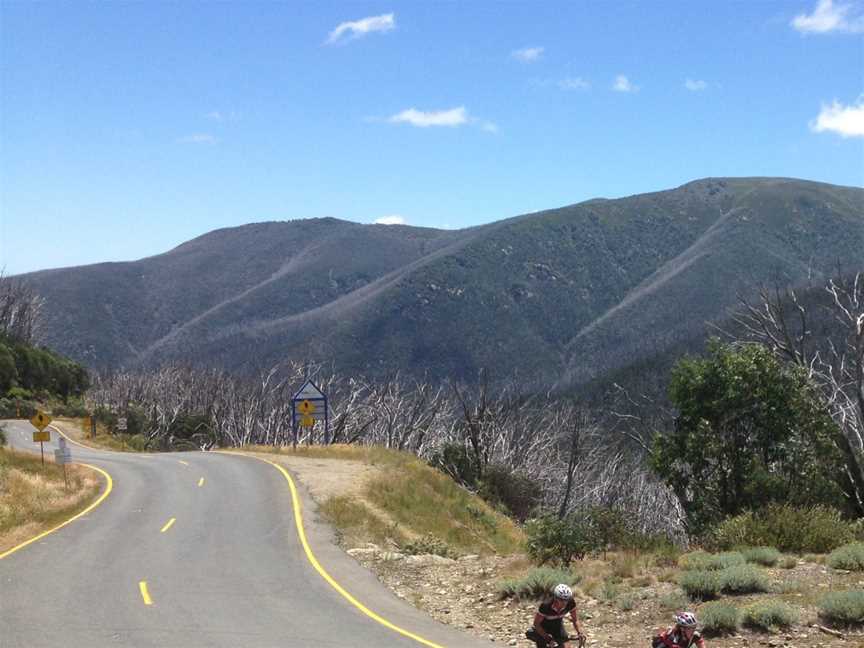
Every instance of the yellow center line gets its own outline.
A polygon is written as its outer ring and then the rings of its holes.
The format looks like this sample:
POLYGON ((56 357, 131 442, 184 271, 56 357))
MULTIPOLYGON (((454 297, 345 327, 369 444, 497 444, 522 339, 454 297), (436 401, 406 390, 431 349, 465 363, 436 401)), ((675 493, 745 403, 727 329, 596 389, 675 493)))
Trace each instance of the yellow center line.
POLYGON ((145 605, 152 605, 152 600, 148 591, 147 585, 146 581, 139 581, 139 589, 143 600, 145 605))
POLYGON ((443 648, 443 647, 416 634, 402 628, 389 621, 365 606, 338 583, 323 567, 318 561, 307 540, 304 527, 299 496, 293 480, 285 468, 272 461, 252 455, 241 455, 262 461, 269 464, 278 470, 286 480, 289 487, 296 524, 296 529, 307 560, 324 580, 345 599, 361 612, 371 619, 395 632, 411 639, 430 648, 443 648))
POLYGON ((205 481, 204 477, 201 477, 198 482, 198 487, 202 487, 203 486, 205 481))
POLYGON ((164 533, 169 530, 176 520, 177 519, 172 517, 162 528, 160 532, 164 533))
POLYGON ((189 463, 183 460, 178 460, 180 464, 181 464, 185 466, 189 466, 189 463))

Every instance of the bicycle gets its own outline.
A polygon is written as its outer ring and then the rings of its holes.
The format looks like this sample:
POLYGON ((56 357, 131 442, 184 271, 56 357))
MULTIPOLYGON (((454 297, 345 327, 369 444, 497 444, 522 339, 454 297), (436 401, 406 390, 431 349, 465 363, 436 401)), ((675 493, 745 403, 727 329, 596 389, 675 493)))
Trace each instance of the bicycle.
POLYGON ((561 648, 566 642, 574 642, 577 648, 585 648, 586 642, 586 637, 583 635, 571 636, 567 634, 563 641, 564 642, 554 639, 549 643, 534 630, 534 627, 525 632, 525 637, 534 642, 538 648, 561 648))

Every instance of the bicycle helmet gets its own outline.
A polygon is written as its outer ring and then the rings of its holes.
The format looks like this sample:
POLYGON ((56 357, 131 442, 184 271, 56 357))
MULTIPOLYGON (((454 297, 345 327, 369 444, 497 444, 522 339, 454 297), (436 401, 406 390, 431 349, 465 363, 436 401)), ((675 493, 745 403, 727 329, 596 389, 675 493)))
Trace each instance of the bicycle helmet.
POLYGON ((564 600, 568 600, 572 598, 573 594, 571 588, 565 584, 562 583, 555 586, 553 590, 553 594, 555 598, 564 600))
POLYGON ((676 624, 682 627, 696 627, 697 621, 695 615, 690 612, 682 612, 675 615, 674 620, 676 624))

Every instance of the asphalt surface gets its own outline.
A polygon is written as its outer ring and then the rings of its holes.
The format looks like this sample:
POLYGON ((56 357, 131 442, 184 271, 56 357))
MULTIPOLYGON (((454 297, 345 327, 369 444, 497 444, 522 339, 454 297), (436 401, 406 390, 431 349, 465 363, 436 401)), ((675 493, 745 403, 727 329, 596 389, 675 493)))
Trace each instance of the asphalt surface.
MULTIPOLYGON (((330 529, 315 520, 313 504, 301 489, 305 528, 313 552, 330 575, 361 603, 385 619, 431 643, 425 644, 403 636, 365 615, 328 584, 310 564, 299 541, 287 481, 277 469, 256 459, 209 452, 149 454, 119 453, 86 449, 70 443, 73 461, 101 467, 113 477, 113 491, 102 504, 65 527, 0 560, 0 648, 124 646, 145 647, 401 647, 433 645, 461 648, 484 643, 436 622, 395 596, 333 543, 330 529), (146 606, 140 583, 144 581, 152 604, 146 606)), ((29 422, 5 421, 7 441, 11 447, 38 453, 29 422)), ((45 444, 46 459, 57 447, 57 432, 52 430, 52 442, 45 444)))

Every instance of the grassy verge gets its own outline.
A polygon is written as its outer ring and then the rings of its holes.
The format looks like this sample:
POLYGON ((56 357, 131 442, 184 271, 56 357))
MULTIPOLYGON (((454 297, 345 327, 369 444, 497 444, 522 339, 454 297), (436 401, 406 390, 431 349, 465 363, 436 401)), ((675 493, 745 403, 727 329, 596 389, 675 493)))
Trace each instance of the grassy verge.
POLYGON ((8 549, 49 528, 61 523, 86 507, 97 497, 101 489, 101 481, 98 474, 84 467, 73 465, 67 467, 69 489, 64 488, 63 468, 47 461, 43 468, 38 456, 0 448, 0 551, 8 549))
POLYGON ((334 445, 325 447, 276 448, 255 446, 243 449, 290 457, 353 461, 380 468, 356 496, 332 496, 321 504, 321 512, 352 544, 367 541, 403 548, 411 541, 419 538, 436 539, 456 554, 511 554, 522 550, 524 539, 521 529, 507 517, 497 512, 481 499, 458 485, 449 477, 431 467, 413 455, 379 447, 334 445))
POLYGON ((61 418, 54 420, 52 424, 58 427, 69 438, 82 444, 96 448, 120 452, 138 452, 149 451, 140 444, 136 443, 137 437, 122 434, 112 435, 100 425, 97 425, 97 432, 95 437, 82 433, 82 419, 73 419, 61 418))

